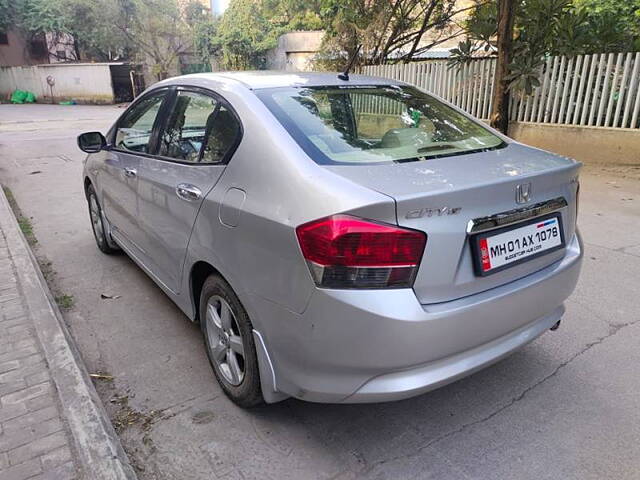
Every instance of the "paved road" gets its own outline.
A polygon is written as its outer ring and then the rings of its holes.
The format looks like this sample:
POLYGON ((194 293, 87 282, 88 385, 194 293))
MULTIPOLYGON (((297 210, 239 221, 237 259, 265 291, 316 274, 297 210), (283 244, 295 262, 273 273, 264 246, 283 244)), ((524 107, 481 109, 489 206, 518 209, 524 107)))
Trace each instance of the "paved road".
POLYGON ((33 218, 40 254, 51 260, 57 291, 73 295, 76 304, 64 315, 91 371, 107 372, 115 377, 114 382, 101 382, 100 391, 141 479, 347 479, 356 478, 393 479, 632 479, 640 477, 640 260, 640 181, 588 168, 583 176, 579 221, 587 243, 583 273, 577 291, 569 301, 562 327, 493 367, 434 392, 403 402, 362 406, 316 405, 293 400, 248 412, 236 408, 221 393, 208 366, 198 330, 126 256, 107 257, 99 253, 92 238, 81 183, 81 153, 76 150, 74 136, 82 130, 105 129, 120 111, 116 107, 1 106, 0 111, 0 181, 10 186, 24 212, 33 218), (121 296, 103 300, 101 294, 121 296))

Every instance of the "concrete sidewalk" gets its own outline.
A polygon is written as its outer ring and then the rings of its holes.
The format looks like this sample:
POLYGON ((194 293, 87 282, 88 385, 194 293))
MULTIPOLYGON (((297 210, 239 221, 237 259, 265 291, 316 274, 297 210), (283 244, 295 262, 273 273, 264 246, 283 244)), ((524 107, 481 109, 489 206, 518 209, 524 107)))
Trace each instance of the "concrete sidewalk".
POLYGON ((66 480, 71 479, 136 479, 134 474, 87 373, 42 277, 34 257, 18 227, 4 193, 0 189, 0 478, 5 480, 42 479, 66 480))

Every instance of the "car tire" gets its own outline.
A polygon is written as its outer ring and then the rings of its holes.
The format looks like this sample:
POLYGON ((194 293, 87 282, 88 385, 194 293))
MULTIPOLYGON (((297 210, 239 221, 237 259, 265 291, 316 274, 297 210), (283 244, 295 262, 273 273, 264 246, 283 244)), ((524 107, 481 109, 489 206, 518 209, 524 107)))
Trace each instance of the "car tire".
POLYGON ((229 284, 220 275, 209 275, 204 283, 201 291, 199 308, 200 322, 207 354, 217 380, 225 394, 237 405, 244 408, 253 407, 264 403, 261 389, 258 363, 253 336, 253 327, 247 313, 229 284))
POLYGON ((118 250, 110 246, 107 237, 108 234, 105 228, 101 207, 99 203, 94 189, 92 185, 89 185, 87 189, 87 198, 90 218, 92 226, 92 229, 97 246, 104 254, 112 254, 118 251, 118 250))

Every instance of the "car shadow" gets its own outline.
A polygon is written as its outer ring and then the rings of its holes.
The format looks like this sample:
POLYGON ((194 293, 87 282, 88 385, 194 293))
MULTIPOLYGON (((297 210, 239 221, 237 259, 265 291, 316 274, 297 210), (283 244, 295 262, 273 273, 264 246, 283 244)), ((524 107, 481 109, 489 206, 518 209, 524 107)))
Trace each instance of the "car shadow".
MULTIPOLYGON (((147 369, 160 396, 157 403, 164 406, 166 417, 154 424, 151 434, 153 449, 141 460, 156 470, 160 478, 181 478, 207 478, 200 473, 214 471, 223 457, 229 470, 239 477, 253 478, 250 472, 260 471, 262 478, 351 478, 355 476, 387 478, 412 478, 416 474, 402 473, 404 466, 425 464, 424 454, 429 456, 430 472, 448 479, 453 473, 452 467, 437 452, 440 443, 495 416, 521 399, 523 394, 552 374, 558 366, 558 359, 546 350, 543 339, 535 341, 513 355, 488 368, 436 390, 407 400, 373 404, 319 404, 292 399, 247 410, 239 408, 223 395, 210 368, 201 338, 200 327, 186 319, 162 292, 132 261, 119 257, 139 272, 131 276, 147 296, 168 312, 154 329, 153 337, 183 337, 178 353, 170 341, 164 348, 171 355, 182 355, 182 360, 163 365, 164 373, 158 376, 152 368, 147 369), (244 448, 251 452, 251 459, 240 455, 244 448), (275 463, 265 470, 264 463, 275 463)), ((128 451, 144 451, 143 437, 129 436, 125 442, 128 451)), ((145 384, 130 384, 131 391, 147 391, 145 384)), ((160 349, 155 355, 160 359, 160 349)))

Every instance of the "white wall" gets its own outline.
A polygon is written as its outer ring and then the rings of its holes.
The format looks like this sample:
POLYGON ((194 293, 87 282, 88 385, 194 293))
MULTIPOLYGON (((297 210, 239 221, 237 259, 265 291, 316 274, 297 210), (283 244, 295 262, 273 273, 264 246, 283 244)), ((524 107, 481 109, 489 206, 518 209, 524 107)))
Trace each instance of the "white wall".
POLYGON ((509 136, 520 142, 588 163, 605 163, 615 165, 623 164, 632 165, 640 165, 640 130, 634 129, 572 126, 522 122, 512 122, 509 127, 509 136))
POLYGON ((51 100, 51 93, 55 102, 62 100, 74 100, 80 103, 114 103, 114 97, 109 66, 107 63, 81 63, 79 64, 52 64, 27 67, 0 67, 0 95, 6 99, 15 89, 28 90, 35 94, 39 102, 45 103, 51 100), (52 92, 47 82, 48 75, 56 81, 52 92))
POLYGON ((290 71, 307 71, 311 69, 311 60, 319 50, 324 33, 323 31, 300 31, 296 32, 291 32, 281 35, 278 39, 278 46, 270 50, 267 55, 267 66, 269 69, 290 71))

